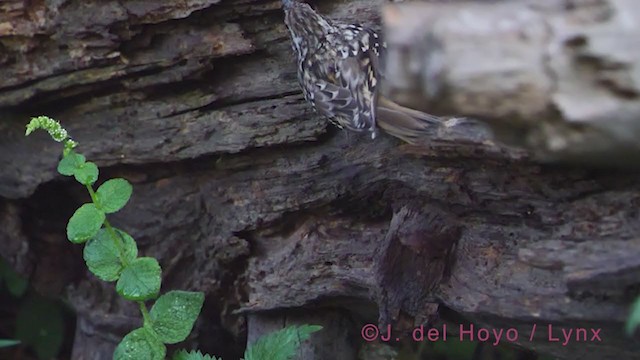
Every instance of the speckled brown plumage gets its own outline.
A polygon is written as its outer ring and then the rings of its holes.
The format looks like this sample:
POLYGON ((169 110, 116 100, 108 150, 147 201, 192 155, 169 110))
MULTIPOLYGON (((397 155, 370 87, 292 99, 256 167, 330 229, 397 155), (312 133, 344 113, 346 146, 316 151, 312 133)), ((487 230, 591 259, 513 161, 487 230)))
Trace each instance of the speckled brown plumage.
POLYGON ((286 24, 290 32, 294 51, 297 55, 298 77, 306 100, 322 115, 338 127, 359 132, 368 131, 374 139, 379 129, 412 144, 422 136, 428 126, 438 122, 438 118, 400 106, 379 95, 378 83, 383 77, 382 55, 386 47, 381 35, 372 29, 358 24, 348 24, 329 19, 315 12, 308 4, 292 0, 283 0, 286 24))

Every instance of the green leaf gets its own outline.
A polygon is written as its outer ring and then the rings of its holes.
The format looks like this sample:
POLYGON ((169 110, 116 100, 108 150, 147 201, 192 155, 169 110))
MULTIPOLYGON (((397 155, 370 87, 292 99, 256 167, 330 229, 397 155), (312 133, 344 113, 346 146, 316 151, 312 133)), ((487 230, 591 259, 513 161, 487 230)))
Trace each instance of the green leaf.
POLYGON ((127 300, 142 301, 157 297, 160 289, 161 279, 161 270, 160 266, 155 258, 147 257, 143 257, 135 260, 124 268, 116 284, 116 291, 127 300))
POLYGON ((259 338, 256 342, 247 348, 244 354, 244 360, 290 360, 295 354, 302 341, 307 340, 311 334, 322 329, 322 327, 317 325, 303 325, 299 326, 290 326, 259 338))
POLYGON ((114 281, 118 279, 124 267, 124 263, 128 263, 132 262, 136 259, 138 252, 137 246, 135 240, 128 234, 118 229, 114 229, 115 233, 118 238, 114 240, 107 229, 102 228, 95 237, 91 238, 84 247, 83 257, 90 271, 99 278, 105 281, 114 281), (123 254, 125 258, 123 263, 119 249, 123 249, 123 254), (121 245, 119 248, 114 241, 118 241, 121 245))
POLYGON ((2 285, 3 279, 6 284, 7 289, 12 296, 17 297, 21 297, 26 291, 28 287, 28 281, 20 275, 0 257, 0 286, 2 285))
POLYGON ((82 205, 79 209, 78 208, 68 222, 67 229, 67 235, 69 240, 74 243, 82 243, 95 236, 100 229, 105 220, 105 216, 104 212, 100 210, 92 203, 82 205))
POLYGON ((26 291, 28 287, 28 281, 17 273, 12 269, 8 269, 4 275, 6 286, 10 294, 15 297, 19 297, 23 296, 26 291))
POLYGON ((120 178, 112 179, 107 181, 100 186, 96 192, 98 206, 106 213, 113 213, 124 207, 128 201, 132 193, 132 186, 127 180, 120 178))
POLYGON ((16 340, 4 339, 0 339, 0 348, 8 347, 20 344, 20 341, 16 340))
POLYGON ((63 175, 68 176, 74 175, 77 169, 78 169, 84 164, 86 160, 84 156, 73 151, 70 151, 67 155, 62 158, 58 165, 57 169, 59 173, 63 175))
POLYGON ((164 360, 166 353, 166 347, 156 336, 152 331, 145 327, 142 327, 134 330, 125 336, 116 348, 113 357, 114 360, 138 360, 142 359, 147 360, 164 360))
POLYGON ((64 330, 64 323, 61 308, 58 304, 45 298, 35 296, 31 296, 22 304, 16 317, 16 337, 24 343, 30 345, 36 353, 39 359, 48 359, 55 358, 59 352, 62 346, 64 330))
POLYGON ((95 163, 91 162, 86 162, 81 165, 75 170, 73 174, 76 180, 80 183, 84 185, 90 185, 94 183, 98 178, 99 170, 95 163))
POLYGON ((184 340, 189 335, 200 312, 204 301, 204 294, 200 292, 176 291, 171 291, 159 297, 151 309, 150 314, 152 321, 152 327, 158 335, 160 340, 167 344, 174 344, 184 340))
POLYGON ((631 307, 631 312, 628 319, 626 323, 626 331, 629 336, 633 335, 636 329, 640 323, 640 297, 638 297, 631 307))
POLYGON ((207 354, 203 354, 199 351, 195 351, 195 350, 188 352, 184 350, 180 350, 173 355, 172 360, 222 360, 222 358, 217 358, 213 356, 207 354))

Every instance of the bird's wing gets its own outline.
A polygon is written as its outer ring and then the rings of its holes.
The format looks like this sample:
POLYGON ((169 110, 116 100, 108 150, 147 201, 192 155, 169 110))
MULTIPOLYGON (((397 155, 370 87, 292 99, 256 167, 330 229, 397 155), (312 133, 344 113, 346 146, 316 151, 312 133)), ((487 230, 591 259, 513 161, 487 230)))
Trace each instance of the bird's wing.
POLYGON ((332 118, 348 129, 358 131, 367 130, 375 132, 375 107, 376 67, 378 54, 374 52, 374 48, 370 45, 373 38, 370 31, 366 29, 356 30, 352 28, 354 36, 352 39, 333 39, 338 45, 330 62, 321 65, 315 72, 323 74, 318 77, 324 80, 317 82, 317 87, 314 91, 314 102, 316 109, 328 117, 332 118))
POLYGON ((355 104, 357 111, 353 119, 353 126, 359 130, 375 128, 374 100, 375 88, 371 86, 371 75, 372 77, 371 63, 366 53, 359 53, 355 56, 352 56, 339 60, 337 66, 338 71, 337 76, 341 86, 349 91, 355 104))
POLYGON ((358 116, 358 105, 349 89, 337 85, 326 81, 317 81, 316 88, 313 94, 313 100, 316 110, 321 114, 333 121, 340 126, 353 130, 359 130, 352 125, 352 119, 358 116))

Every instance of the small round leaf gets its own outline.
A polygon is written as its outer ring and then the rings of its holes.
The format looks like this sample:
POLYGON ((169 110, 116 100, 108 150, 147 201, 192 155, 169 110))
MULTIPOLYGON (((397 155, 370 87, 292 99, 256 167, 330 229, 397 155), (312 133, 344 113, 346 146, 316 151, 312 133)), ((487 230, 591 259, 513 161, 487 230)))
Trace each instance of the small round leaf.
POLYGON ((105 281, 114 281, 118 279, 124 267, 118 247, 114 241, 119 241, 123 250, 126 263, 134 261, 137 256, 138 251, 137 246, 133 238, 125 232, 115 229, 116 234, 119 238, 114 240, 107 229, 102 228, 95 237, 91 238, 84 247, 83 256, 86 263, 90 271, 99 278, 105 281))
POLYGON ((27 289, 29 285, 27 279, 19 274, 11 267, 0 257, 0 291, 2 288, 3 278, 8 291, 11 295, 15 297, 19 297, 23 296, 27 289))
POLYGON ((120 178, 115 179, 111 179, 103 183, 96 192, 98 206, 106 213, 112 213, 117 211, 124 207, 128 201, 132 193, 132 186, 127 180, 120 178))
POLYGON ((12 296, 17 297, 21 297, 26 291, 29 285, 27 280, 23 277, 15 272, 11 270, 5 276, 5 280, 7 289, 12 296))
POLYGON ((161 279, 161 270, 160 266, 155 258, 147 257, 143 257, 135 260, 124 268, 116 285, 117 292, 127 300, 142 301, 154 298, 158 295, 160 289, 161 279))
POLYGON ((79 209, 78 208, 68 222, 67 229, 67 235, 69 240, 74 243, 82 243, 95 236, 101 227, 105 220, 105 214, 92 203, 82 205, 79 209))
POLYGON ((113 357, 114 360, 137 360, 141 359, 150 360, 165 360, 166 348, 164 344, 158 340, 156 335, 150 329, 143 327, 134 330, 125 336, 116 348, 113 357))
POLYGON ((176 291, 170 291, 157 299, 150 312, 150 316, 152 320, 152 326, 161 341, 167 344, 174 344, 184 340, 189 335, 200 312, 204 301, 204 294, 200 292, 176 291))
POLYGON ((76 180, 80 183, 84 185, 90 185, 94 183, 98 178, 99 170, 95 163, 91 162, 86 162, 76 169, 73 174, 76 180))
POLYGON ((63 175, 68 176, 74 175, 75 171, 81 167, 85 162, 86 160, 84 156, 73 151, 70 151, 67 155, 62 158, 59 163, 57 169, 59 173, 63 175))

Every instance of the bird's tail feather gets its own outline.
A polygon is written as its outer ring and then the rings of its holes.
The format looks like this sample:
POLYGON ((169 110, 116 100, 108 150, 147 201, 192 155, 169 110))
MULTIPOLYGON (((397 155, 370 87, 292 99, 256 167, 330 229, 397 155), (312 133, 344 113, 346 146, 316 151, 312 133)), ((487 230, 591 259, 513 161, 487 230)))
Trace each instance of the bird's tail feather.
POLYGON ((377 126, 387 133, 410 144, 423 144, 433 139, 457 141, 470 141, 479 143, 493 140, 494 136, 486 125, 472 119, 461 117, 441 117, 430 115, 420 111, 401 106, 390 100, 379 96, 376 117, 377 126))
POLYGON ((424 140, 435 132, 445 119, 399 105, 381 96, 378 100, 378 104, 376 112, 376 117, 377 125, 384 131, 391 135, 411 144, 416 144, 420 139, 424 140))

